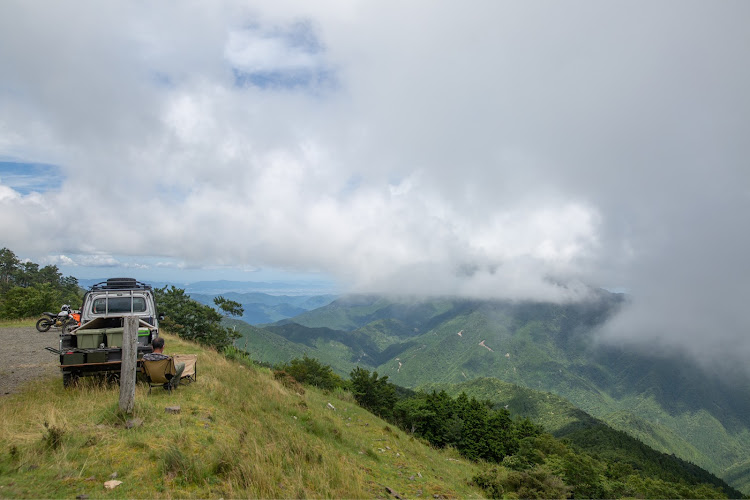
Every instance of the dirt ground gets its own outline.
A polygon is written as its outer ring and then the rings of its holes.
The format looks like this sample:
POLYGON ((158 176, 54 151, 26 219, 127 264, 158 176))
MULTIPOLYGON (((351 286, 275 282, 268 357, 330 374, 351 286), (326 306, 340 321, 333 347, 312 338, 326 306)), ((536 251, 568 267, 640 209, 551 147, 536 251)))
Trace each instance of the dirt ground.
POLYGON ((59 356, 44 349, 48 346, 59 348, 59 329, 52 329, 48 332, 40 333, 33 327, 0 327, 0 380, 0 397, 16 392, 23 383, 36 377, 51 375, 59 375, 62 387, 62 379, 59 369, 59 356))

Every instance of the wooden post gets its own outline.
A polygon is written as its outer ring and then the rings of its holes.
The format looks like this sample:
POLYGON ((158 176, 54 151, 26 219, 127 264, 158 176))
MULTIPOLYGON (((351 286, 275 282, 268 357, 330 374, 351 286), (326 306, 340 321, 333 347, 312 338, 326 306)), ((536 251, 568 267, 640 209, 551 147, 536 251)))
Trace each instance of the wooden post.
POLYGON ((120 380, 120 388, 119 407, 120 411, 128 414, 132 414, 135 404, 135 392, 137 361, 137 334, 139 318, 132 316, 124 317, 124 328, 122 344, 122 356, 120 380))

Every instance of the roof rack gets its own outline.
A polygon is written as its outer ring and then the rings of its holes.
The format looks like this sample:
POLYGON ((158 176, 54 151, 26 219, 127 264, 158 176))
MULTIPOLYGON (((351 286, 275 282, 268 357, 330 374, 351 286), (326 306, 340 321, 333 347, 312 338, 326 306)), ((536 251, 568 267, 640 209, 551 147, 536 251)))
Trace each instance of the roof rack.
POLYGON ((136 289, 151 290, 152 288, 150 285, 140 282, 132 278, 111 278, 106 281, 95 284, 91 286, 91 291, 102 290, 131 290, 136 289))

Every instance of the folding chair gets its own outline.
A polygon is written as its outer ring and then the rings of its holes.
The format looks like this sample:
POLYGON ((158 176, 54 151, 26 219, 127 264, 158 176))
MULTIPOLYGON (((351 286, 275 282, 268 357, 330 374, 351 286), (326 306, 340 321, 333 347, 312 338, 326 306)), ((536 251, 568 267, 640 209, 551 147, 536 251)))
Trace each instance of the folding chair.
POLYGON ((188 382, 195 382, 197 379, 197 354, 174 354, 172 358, 175 364, 184 363, 185 367, 181 375, 181 383, 185 380, 188 382))
POLYGON ((168 384, 168 389, 171 393, 172 389, 172 385, 169 383, 174 376, 176 372, 174 359, 170 357, 171 358, 154 361, 142 360, 142 369, 149 385, 149 395, 151 392, 152 387, 164 386, 164 384, 168 384))

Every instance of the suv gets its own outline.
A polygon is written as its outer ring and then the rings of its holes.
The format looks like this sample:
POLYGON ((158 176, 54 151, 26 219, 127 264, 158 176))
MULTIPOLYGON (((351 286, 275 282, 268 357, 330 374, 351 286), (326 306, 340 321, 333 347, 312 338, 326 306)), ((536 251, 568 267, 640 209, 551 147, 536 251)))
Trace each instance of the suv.
POLYGON ((151 341, 158 336, 158 316, 152 287, 131 278, 112 278, 104 282, 95 284, 84 295, 81 313, 81 326, 69 332, 63 332, 60 336, 60 350, 46 348, 60 356, 60 360, 64 386, 67 387, 80 376, 103 375, 114 380, 118 379, 121 366, 124 316, 135 316, 139 318, 137 354, 139 361, 145 353, 152 352, 151 341))

